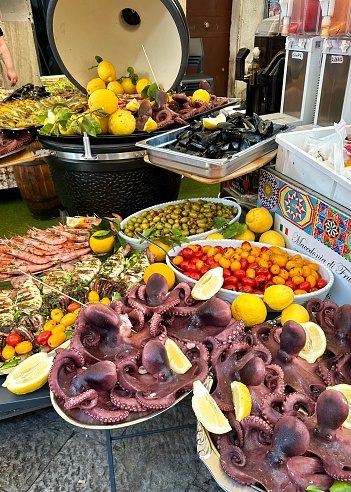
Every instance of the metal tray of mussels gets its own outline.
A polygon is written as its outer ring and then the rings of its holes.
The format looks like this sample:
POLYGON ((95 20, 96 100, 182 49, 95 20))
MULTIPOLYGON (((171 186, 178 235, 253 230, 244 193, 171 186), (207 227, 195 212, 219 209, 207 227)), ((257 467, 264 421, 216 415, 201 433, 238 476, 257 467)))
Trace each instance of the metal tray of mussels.
POLYGON ((274 122, 274 134, 270 137, 228 158, 214 159, 207 158, 175 151, 167 148, 167 146, 176 142, 178 136, 184 131, 185 127, 167 132, 163 134, 140 141, 136 145, 146 149, 150 162, 154 164, 162 166, 171 170, 173 169, 208 178, 222 178, 243 167, 254 160, 268 153, 277 148, 277 144, 275 140, 276 134, 280 132, 280 129, 286 129, 286 125, 281 125, 274 122))

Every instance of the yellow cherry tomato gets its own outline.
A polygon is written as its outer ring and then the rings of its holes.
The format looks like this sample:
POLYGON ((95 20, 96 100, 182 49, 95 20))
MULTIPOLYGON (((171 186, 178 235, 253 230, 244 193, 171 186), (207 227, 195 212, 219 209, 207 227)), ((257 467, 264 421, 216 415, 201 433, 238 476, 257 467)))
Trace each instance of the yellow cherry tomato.
POLYGON ((60 332, 65 332, 66 328, 66 326, 64 324, 60 323, 56 325, 52 330, 52 334, 54 334, 60 332))
POLYGON ((73 312, 74 313, 68 313, 60 320, 60 324, 61 324, 66 327, 70 326, 74 324, 77 316, 77 314, 73 312))
POLYGON ((55 348, 62 344, 66 339, 66 337, 65 333, 61 332, 58 332, 50 336, 48 340, 48 344, 51 348, 55 348))
POLYGON ((49 320, 44 324, 43 329, 45 331, 52 331, 52 329, 56 326, 57 322, 51 319, 49 320))
POLYGON ((32 343, 29 341, 22 341, 15 346, 15 352, 20 355, 25 354, 31 351, 33 347, 32 343))
POLYGON ((5 345, 5 346, 2 351, 2 357, 6 360, 10 359, 11 358, 15 355, 15 349, 14 347, 9 345, 5 345))
POLYGON ((178 255, 176 257, 172 258, 172 263, 178 266, 180 265, 183 260, 184 260, 182 256, 178 255))
POLYGON ((100 298, 100 297, 97 291, 93 290, 89 292, 88 296, 88 300, 90 303, 99 302, 100 298))
POLYGON ((100 302, 101 303, 107 305, 109 305, 111 301, 108 297, 105 297, 101 299, 100 302))
POLYGON ((59 322, 64 315, 63 311, 61 309, 57 308, 56 308, 51 311, 50 318, 56 322, 59 322))

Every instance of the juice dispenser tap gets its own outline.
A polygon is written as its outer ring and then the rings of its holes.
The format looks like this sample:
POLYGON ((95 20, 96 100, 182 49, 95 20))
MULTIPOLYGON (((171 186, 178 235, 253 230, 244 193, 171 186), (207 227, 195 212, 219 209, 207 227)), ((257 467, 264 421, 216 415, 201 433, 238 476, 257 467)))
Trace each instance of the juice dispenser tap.
POLYGON ((319 0, 321 5, 322 15, 321 30, 321 34, 320 32, 321 37, 328 37, 329 35, 329 31, 331 23, 331 19, 333 15, 334 11, 335 4, 335 0, 319 0))

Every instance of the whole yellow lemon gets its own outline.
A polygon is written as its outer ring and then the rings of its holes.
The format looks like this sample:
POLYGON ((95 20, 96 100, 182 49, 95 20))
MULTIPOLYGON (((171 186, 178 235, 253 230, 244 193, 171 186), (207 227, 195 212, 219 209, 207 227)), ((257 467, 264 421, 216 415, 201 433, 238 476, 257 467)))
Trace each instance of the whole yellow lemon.
POLYGON ((143 279, 146 284, 148 280, 152 274, 157 273, 158 273, 164 276, 167 282, 169 290, 172 289, 175 283, 175 274, 171 267, 164 263, 154 263, 150 265, 145 269, 143 279))
POLYGON ((237 320, 243 320, 246 327, 251 327, 257 324, 263 323, 266 319, 267 315, 267 309, 264 303, 261 298, 256 295, 252 294, 248 294, 244 293, 239 295, 232 303, 231 308, 232 316, 237 320))
POLYGON ((106 253, 110 252, 113 248, 114 244, 114 235, 108 235, 108 231, 104 230, 98 230, 92 234, 89 240, 89 244, 93 252, 100 254, 106 253))
POLYGON ((126 110, 118 110, 110 115, 108 122, 108 129, 110 134, 117 135, 125 135, 132 134, 136 127, 136 122, 135 118, 132 113, 126 110))
POLYGON ((293 302, 294 296, 294 291, 289 287, 285 285, 274 285, 267 287, 264 293, 264 301, 271 310, 281 311, 287 307, 293 302))
POLYGON ((304 323, 310 321, 309 313, 305 307, 301 305, 292 303, 294 304, 291 304, 282 311, 281 318, 281 323, 283 326, 286 321, 292 320, 298 323, 304 323))
POLYGON ((137 91, 136 87, 133 83, 130 77, 127 77, 122 79, 121 84, 125 93, 128 94, 135 94, 137 91))
MULTIPOLYGON (((154 254, 155 256, 154 261, 157 262, 161 262, 165 261, 166 255, 167 254, 158 247, 152 244, 150 244, 149 248, 150 252, 154 254)), ((159 245, 168 252, 173 247, 165 244, 160 241, 155 240, 154 242, 159 245)))
POLYGON ((98 89, 92 93, 89 97, 88 102, 89 109, 92 111, 93 110, 101 109, 101 111, 111 114, 115 112, 118 108, 118 99, 116 95, 111 91, 107 89, 98 89))
POLYGON ((87 90, 88 95, 92 94, 95 91, 99 89, 105 89, 106 87, 106 85, 104 81, 98 77, 96 78, 94 78, 89 81, 86 88, 87 90))
POLYGON ((250 230, 256 233, 262 233, 268 231, 272 227, 273 223, 273 218, 269 211, 262 207, 257 207, 250 210, 249 211, 246 216, 245 221, 250 230))
POLYGON ((233 239, 237 240, 250 241, 254 241, 255 239, 255 233, 248 228, 247 229, 244 233, 233 236, 233 239))
POLYGON ((97 70, 99 78, 108 83, 113 81, 116 80, 116 71, 114 65, 110 62, 106 60, 102 60, 98 65, 97 70))
POLYGON ((265 232, 259 237, 259 242, 265 243, 282 247, 285 247, 285 241, 284 237, 280 233, 273 230, 269 230, 265 232))
POLYGON ((139 79, 136 84, 136 90, 138 94, 141 94, 142 90, 147 86, 151 85, 152 83, 149 79, 145 78, 141 78, 143 79, 139 79))
POLYGON ((113 81, 108 83, 107 88, 109 90, 110 90, 117 95, 125 93, 124 92, 122 85, 119 81, 115 80, 113 81))

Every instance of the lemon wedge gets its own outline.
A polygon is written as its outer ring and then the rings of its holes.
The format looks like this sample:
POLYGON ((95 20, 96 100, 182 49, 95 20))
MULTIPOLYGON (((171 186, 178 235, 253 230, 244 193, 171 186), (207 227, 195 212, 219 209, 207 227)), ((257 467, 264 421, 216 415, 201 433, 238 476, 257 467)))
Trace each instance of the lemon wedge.
POLYGON ((156 129, 157 129, 157 122, 150 117, 149 117, 144 126, 143 131, 150 132, 156 129))
POLYGON ((66 220, 66 225, 69 227, 77 227, 82 224, 85 223, 85 218, 83 217, 67 217, 66 220))
POLYGON ((224 122, 226 122, 226 117, 224 114, 220 113, 218 116, 214 117, 203 118, 202 123, 205 128, 208 129, 212 130, 216 129, 218 124, 224 122))
POLYGON ((322 328, 314 322, 309 321, 304 323, 300 323, 304 329, 306 333, 306 342, 304 348, 300 351, 299 356, 309 362, 313 363, 325 352, 327 344, 325 334, 322 328))
POLYGON ((212 269, 205 273, 195 285, 192 290, 191 294, 194 299, 199 300, 205 300, 209 299, 215 295, 223 285, 224 280, 222 267, 217 267, 212 269))
POLYGON ((243 420, 246 417, 250 415, 252 407, 252 400, 251 395, 247 386, 239 381, 233 381, 230 386, 231 386, 232 395, 235 412, 236 418, 239 421, 243 420))
POLYGON ((168 338, 165 343, 165 347, 169 361, 170 366, 171 370, 178 374, 183 374, 187 372, 192 366, 191 362, 189 360, 178 346, 173 340, 168 338))
POLYGON ((210 432, 217 434, 224 434, 232 430, 228 420, 219 408, 217 404, 201 381, 197 380, 193 384, 192 408, 199 422, 210 432))
POLYGON ((127 103, 126 108, 127 109, 133 112, 137 112, 140 107, 140 105, 137 99, 133 98, 130 102, 127 103))
POLYGON ((16 367, 11 371, 2 385, 12 392, 19 395, 32 392, 43 386, 48 381, 49 372, 53 362, 53 357, 48 357, 48 353, 40 352, 29 357, 24 360, 16 367))
POLYGON ((348 402, 349 408, 349 412, 348 416, 344 422, 343 422, 342 426, 348 429, 351 429, 351 385, 345 384, 336 384, 338 385, 330 386, 326 387, 326 390, 330 390, 330 389, 339 391, 344 394, 348 402))

